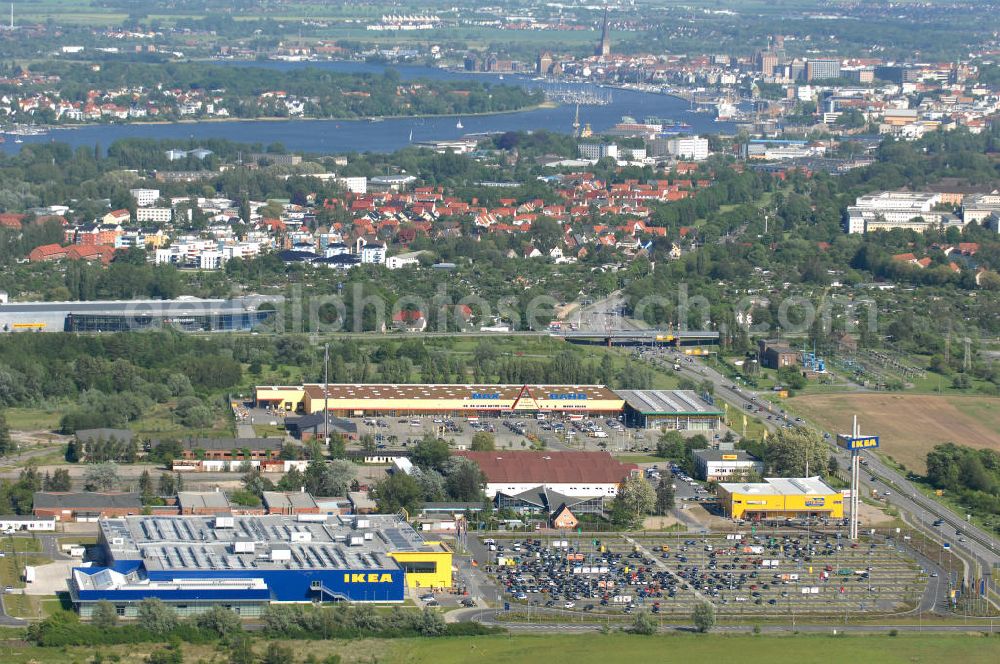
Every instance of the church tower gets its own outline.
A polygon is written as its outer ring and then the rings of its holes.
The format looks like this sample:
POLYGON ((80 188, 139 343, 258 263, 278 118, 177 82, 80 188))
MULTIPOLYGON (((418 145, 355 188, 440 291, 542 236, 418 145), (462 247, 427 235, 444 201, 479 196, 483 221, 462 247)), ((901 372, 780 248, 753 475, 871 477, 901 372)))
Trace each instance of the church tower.
POLYGON ((605 57, 609 56, 611 52, 608 16, 608 8, 606 4, 604 11, 601 39, 595 51, 595 55, 605 57))

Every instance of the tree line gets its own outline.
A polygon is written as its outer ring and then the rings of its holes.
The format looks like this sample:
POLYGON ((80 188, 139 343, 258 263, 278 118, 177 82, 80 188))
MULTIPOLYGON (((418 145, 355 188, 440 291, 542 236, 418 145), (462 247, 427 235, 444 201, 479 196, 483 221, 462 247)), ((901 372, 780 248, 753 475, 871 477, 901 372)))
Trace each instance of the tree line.
POLYGON ((990 449, 976 449, 949 442, 937 445, 926 456, 927 478, 932 486, 945 492, 991 523, 994 531, 1000 532, 1000 521, 996 521, 1000 513, 1000 454, 990 449))

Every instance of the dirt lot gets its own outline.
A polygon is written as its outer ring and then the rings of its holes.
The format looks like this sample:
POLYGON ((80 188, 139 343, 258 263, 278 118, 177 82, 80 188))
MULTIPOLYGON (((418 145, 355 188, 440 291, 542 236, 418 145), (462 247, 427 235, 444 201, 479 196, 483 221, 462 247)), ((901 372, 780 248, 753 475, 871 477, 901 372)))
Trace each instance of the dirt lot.
POLYGON ((881 452, 919 473, 925 472, 926 453, 938 443, 952 442, 973 447, 1000 450, 1000 398, 973 396, 966 397, 881 393, 876 394, 828 394, 797 397, 790 400, 789 404, 795 411, 831 431, 840 432, 850 431, 852 414, 857 414, 863 433, 881 436, 881 452))

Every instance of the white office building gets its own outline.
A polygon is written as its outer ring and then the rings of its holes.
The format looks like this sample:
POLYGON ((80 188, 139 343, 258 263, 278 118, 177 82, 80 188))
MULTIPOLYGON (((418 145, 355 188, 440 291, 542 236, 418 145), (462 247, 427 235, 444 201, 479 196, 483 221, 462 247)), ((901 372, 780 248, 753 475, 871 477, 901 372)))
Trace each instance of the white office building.
POLYGON ((737 481, 753 474, 762 475, 764 471, 764 464, 754 457, 741 450, 724 450, 705 449, 693 451, 696 475, 699 479, 718 482, 737 481))
POLYGON ((593 160, 598 160, 609 157, 617 160, 619 156, 618 146, 614 144, 583 143, 579 145, 579 153, 581 158, 593 160))
POLYGON ((146 207, 154 204, 160 197, 160 190, 156 189, 148 189, 139 188, 135 189, 131 189, 130 194, 136 201, 137 206, 142 207, 146 207))
POLYGON ((361 264, 385 264, 386 260, 386 249, 385 245, 378 243, 366 244, 361 246, 359 253, 361 264))
POLYGON ((357 194, 363 194, 367 193, 367 185, 368 179, 364 176, 358 176, 356 177, 337 177, 335 181, 349 191, 349 192, 357 194))
POLYGON ((202 251, 198 256, 199 260, 199 268, 203 270, 214 270, 218 269, 224 264, 223 253, 217 250, 202 251))
POLYGON ((172 209, 164 207, 139 207, 136 211, 136 221, 139 223, 159 223, 164 224, 169 223, 172 219, 172 209))
POLYGON ((680 159, 684 159, 694 161, 701 161, 707 159, 709 155, 709 143, 707 139, 695 136, 690 137, 678 137, 668 140, 667 145, 668 152, 672 155, 680 159))

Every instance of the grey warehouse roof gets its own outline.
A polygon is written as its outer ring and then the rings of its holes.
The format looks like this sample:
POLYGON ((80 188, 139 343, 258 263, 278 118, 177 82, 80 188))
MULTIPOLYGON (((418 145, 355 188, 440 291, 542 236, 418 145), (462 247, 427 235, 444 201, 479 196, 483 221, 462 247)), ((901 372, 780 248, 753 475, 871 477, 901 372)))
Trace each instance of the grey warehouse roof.
POLYGON ((178 502, 183 510, 190 509, 215 509, 226 511, 231 510, 231 505, 224 492, 219 491, 207 492, 187 492, 183 491, 178 493, 178 502))
POLYGON ((141 510, 142 506, 141 498, 139 493, 118 493, 74 492, 60 493, 50 492, 34 492, 34 508, 51 509, 116 508, 141 510))
POLYGON ((75 434, 76 438, 83 442, 91 442, 100 440, 109 441, 113 439, 127 443, 132 441, 134 435, 132 431, 127 429, 98 428, 96 429, 76 430, 75 434))
POLYGON ((318 509, 318 504, 311 494, 303 491, 299 492, 283 492, 263 491, 263 501, 268 510, 291 509, 318 509))
POLYGON ((624 400, 629 407, 641 413, 648 415, 722 415, 722 411, 708 404, 694 392, 689 390, 615 390, 616 394, 624 400))
POLYGON ((356 517, 316 515, 219 516, 143 516, 101 519, 100 527, 114 561, 142 560, 147 570, 365 569, 397 569, 399 564, 387 554, 398 551, 428 551, 436 549, 426 544, 412 527, 393 514, 356 517), (275 551, 289 553, 276 560, 270 554, 275 551))

